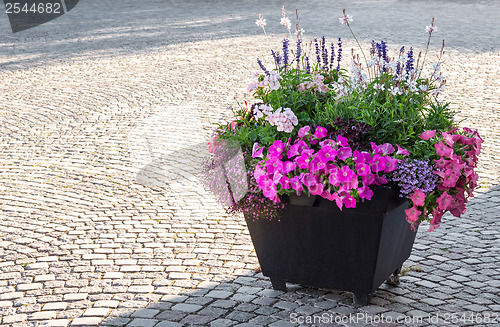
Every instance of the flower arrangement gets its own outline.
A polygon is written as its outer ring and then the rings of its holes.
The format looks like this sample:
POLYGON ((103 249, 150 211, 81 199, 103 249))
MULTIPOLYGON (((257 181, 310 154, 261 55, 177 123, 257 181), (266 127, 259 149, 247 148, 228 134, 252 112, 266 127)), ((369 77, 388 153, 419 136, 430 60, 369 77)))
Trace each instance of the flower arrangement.
MULTIPOLYGON (((288 30, 280 51, 271 51, 271 66, 263 59, 256 60, 262 72, 254 73, 254 79, 247 89, 257 101, 250 107, 247 102, 233 111, 237 119, 219 125, 210 144, 211 150, 222 147, 227 142, 235 142, 242 150, 238 158, 243 161, 248 173, 248 179, 244 178, 245 193, 224 204, 233 212, 251 212, 254 219, 265 217, 272 218, 283 205, 281 200, 284 195, 320 196, 336 203, 340 209, 355 208, 359 201, 370 201, 374 186, 390 183, 396 184, 401 189, 401 196, 409 199, 410 206, 406 211, 406 217, 414 229, 423 221, 430 222, 430 230, 437 228, 444 213, 448 211, 458 217, 465 212, 465 204, 477 185, 478 176, 475 171, 482 141, 478 133, 467 128, 459 129, 453 121, 454 112, 437 97, 443 92, 446 81, 441 72, 444 43, 431 69, 426 72, 424 68, 432 33, 437 30, 433 19, 427 28, 428 40, 424 55, 414 53, 413 48, 401 48, 392 55, 386 42, 372 42, 367 57, 351 28, 352 17, 344 12, 338 21, 348 27, 359 47, 360 54, 352 50, 350 57, 350 70, 343 68, 344 57, 343 40, 328 43, 324 37, 307 41, 303 39, 304 29, 300 28, 297 12, 296 40, 292 42, 292 24, 283 7, 281 23, 288 30)), ((211 186, 212 190, 226 189, 231 179, 231 168, 226 163, 224 173, 227 178, 211 186)), ((259 14, 256 24, 265 31, 266 20, 259 14)))

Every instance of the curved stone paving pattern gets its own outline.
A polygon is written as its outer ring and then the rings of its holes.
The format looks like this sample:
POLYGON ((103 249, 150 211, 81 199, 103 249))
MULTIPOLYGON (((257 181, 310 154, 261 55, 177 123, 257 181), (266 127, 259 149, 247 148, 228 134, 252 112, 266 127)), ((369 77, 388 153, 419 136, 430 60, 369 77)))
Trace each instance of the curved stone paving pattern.
MULTIPOLYGON (((245 97, 250 71, 258 69, 254 59, 279 44, 279 35, 263 37, 253 22, 258 11, 268 20, 268 32, 280 31, 276 21, 280 14, 280 4, 187 1, 181 4, 155 0, 140 5, 130 0, 120 2, 87 0, 64 16, 48 24, 17 34, 7 33, 7 19, 1 19, 0 154, 0 326, 234 326, 290 326, 290 315, 354 314, 385 315, 389 317, 459 313, 500 313, 500 282, 498 208, 500 204, 499 123, 500 96, 498 4, 485 1, 463 2, 360 1, 353 4, 312 1, 310 9, 294 2, 287 8, 302 8, 302 21, 307 35, 349 36, 336 20, 341 8, 349 8, 356 21, 353 27, 366 45, 368 35, 388 40, 392 46, 425 44, 425 35, 419 33, 433 14, 440 33, 447 40, 446 67, 448 86, 445 94, 466 124, 480 129, 485 140, 480 170, 480 188, 462 220, 451 218, 434 234, 420 230, 400 288, 381 286, 369 307, 354 307, 349 294, 290 285, 287 293, 272 290, 269 280, 254 270, 258 264, 242 217, 228 217, 199 184, 199 172, 214 124, 229 113, 223 108, 245 97)), ((361 321, 347 326, 371 325, 361 321)))

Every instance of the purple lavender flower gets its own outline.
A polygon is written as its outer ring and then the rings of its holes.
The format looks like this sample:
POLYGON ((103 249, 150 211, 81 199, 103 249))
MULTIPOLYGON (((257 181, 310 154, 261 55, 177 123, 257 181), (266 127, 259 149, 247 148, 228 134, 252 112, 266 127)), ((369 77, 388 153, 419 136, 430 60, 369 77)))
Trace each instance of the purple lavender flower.
POLYGON ((331 44, 331 52, 330 65, 329 70, 331 71, 333 67, 333 63, 335 60, 335 49, 333 41, 331 44))
POLYGON ((371 41, 371 45, 370 52, 371 56, 374 56, 376 51, 376 47, 375 42, 374 40, 371 41))
POLYGON ((338 45, 337 56, 338 54, 337 60, 338 62, 337 71, 341 70, 340 69, 340 62, 342 58, 342 41, 340 37, 338 40, 338 45))
POLYGON ((299 39, 297 42, 296 58, 297 62, 297 66, 298 66, 300 62, 301 52, 301 42, 303 42, 299 39))
POLYGON ((289 62, 289 58, 288 54, 289 50, 288 48, 289 44, 289 40, 287 39, 283 39, 283 66, 286 71, 287 67, 287 66, 289 62))
POLYGON ((275 63, 278 68, 281 62, 281 55, 280 57, 279 53, 274 52, 274 50, 271 50, 271 53, 275 62, 275 63))
POLYGON ((413 49, 411 46, 410 49, 407 54, 408 56, 408 58, 406 62, 406 68, 405 66, 406 72, 407 74, 411 74, 410 73, 413 69, 413 64, 414 60, 413 55, 413 49))
POLYGON ((307 56, 305 56, 305 60, 306 66, 305 65, 306 73, 310 74, 311 73, 311 69, 309 57, 307 56))
POLYGON ((328 51, 326 48, 326 41, 324 35, 321 40, 321 53, 323 65, 323 69, 326 70, 327 70, 328 66, 328 51))
POLYGON ((417 189, 420 190, 427 195, 437 187, 438 181, 438 176, 433 173, 434 167, 429 160, 404 159, 398 163, 398 167, 392 174, 391 180, 397 184, 400 188, 400 197, 410 197, 417 189))
POLYGON ((321 63, 320 50, 318 42, 316 38, 314 39, 315 43, 316 55, 316 60, 319 66, 321 63))
POLYGON ((266 75, 269 75, 269 72, 263 64, 261 60, 260 59, 259 57, 257 60, 257 62, 262 70, 264 71, 266 75))

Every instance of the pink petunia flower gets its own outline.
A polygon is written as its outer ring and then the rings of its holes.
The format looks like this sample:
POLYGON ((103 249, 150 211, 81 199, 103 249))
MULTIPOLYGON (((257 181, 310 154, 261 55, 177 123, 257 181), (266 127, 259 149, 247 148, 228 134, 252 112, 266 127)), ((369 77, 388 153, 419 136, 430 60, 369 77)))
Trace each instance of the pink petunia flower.
POLYGON ((438 205, 439 209, 443 211, 448 210, 451 206, 454 200, 452 196, 450 195, 445 191, 441 196, 437 198, 436 202, 438 205))
POLYGON ((348 196, 344 197, 342 201, 346 208, 355 208, 356 206, 356 199, 350 195, 346 195, 348 196))
POLYGON ((289 182, 290 186, 296 191, 298 195, 300 195, 299 192, 303 191, 303 189, 302 182, 300 181, 298 176, 295 176, 291 178, 290 177, 289 182))
POLYGON ((340 186, 341 183, 339 179, 338 178, 337 173, 338 175, 338 169, 337 171, 330 173, 329 178, 329 183, 336 187, 340 186))
POLYGON ((418 210, 416 206, 414 204, 414 206, 410 208, 405 210, 406 215, 407 219, 410 223, 418 220, 419 216, 422 212, 418 210))
POLYGON ((285 149, 285 144, 280 140, 276 140, 269 148, 268 154, 267 157, 270 158, 272 157, 281 158, 282 154, 285 149))
POLYGON ((384 172, 387 173, 391 172, 397 169, 397 166, 398 160, 393 158, 389 156, 386 156, 385 158, 386 160, 384 172))
POLYGON ((435 144, 436 152, 438 155, 446 157, 451 158, 453 153, 453 149, 448 147, 441 141, 439 143, 435 144))
POLYGON ((293 171, 296 167, 296 163, 295 163, 291 161, 285 161, 283 164, 282 172, 283 174, 287 174, 293 171))
POLYGON ((381 155, 384 156, 386 156, 390 154, 394 153, 395 150, 393 146, 389 143, 385 143, 385 144, 379 146, 380 150, 382 151, 381 155))
POLYGON ((336 192, 332 194, 332 197, 335 201, 340 210, 342 211, 343 206, 343 202, 341 197, 340 197, 338 193, 337 194, 336 192))
POLYGON ((364 199, 371 200, 372 197, 374 193, 373 192, 369 187, 365 186, 362 186, 364 187, 358 189, 359 194, 360 198, 364 199))
POLYGON ((281 172, 283 167, 283 162, 277 158, 273 158, 268 160, 267 160, 265 164, 267 172, 270 174, 274 174, 274 172, 281 172))
POLYGON ((337 153, 338 152, 329 145, 325 145, 319 150, 316 156, 320 160, 325 163, 329 162, 330 161, 334 161, 337 153))
POLYGON ((375 182, 375 177, 376 175, 370 172, 367 175, 362 177, 362 180, 363 184, 368 186, 374 184, 375 182))
POLYGON ((356 164, 355 168, 358 176, 363 177, 367 176, 370 172, 370 166, 364 163, 359 163, 357 164, 356 164))
POLYGON ((442 132, 441 134, 443 137, 445 142, 449 147, 453 147, 455 143, 455 141, 452 135, 446 132, 442 132))
POLYGON ((263 147, 259 147, 259 145, 256 141, 253 146, 252 153, 252 158, 258 158, 258 157, 262 158, 263 156, 263 147))
POLYGON ((323 184, 319 183, 317 183, 307 187, 311 195, 321 195, 323 192, 323 184))
POLYGON ((313 171, 313 173, 323 169, 326 167, 326 163, 317 155, 310 161, 309 168, 312 173, 313 171))
POLYGON ((443 172, 439 172, 441 173, 436 175, 439 175, 443 180, 442 185, 447 188, 451 188, 455 187, 457 182, 459 178, 459 176, 455 175, 451 170, 447 169, 443 172))
POLYGON ((348 158, 352 156, 352 149, 349 147, 342 147, 337 150, 337 158, 343 161, 344 161, 348 158))
POLYGON ((440 169, 444 169, 446 166, 448 162, 449 161, 443 158, 445 157, 441 157, 437 160, 434 160, 435 163, 437 168, 440 169))
POLYGON ((344 166, 338 170, 337 173, 337 179, 342 183, 347 183, 351 182, 355 177, 356 179, 356 175, 348 166, 344 166))
POLYGON ((323 127, 319 126, 318 125, 314 134, 315 137, 319 139, 324 138, 327 134, 327 129, 323 127))
POLYGON ((412 199, 413 204, 417 206, 424 206, 426 197, 424 193, 422 191, 417 189, 414 193, 410 198, 411 201, 412 199))
POLYGON ((435 136, 436 132, 436 130, 428 130, 424 132, 420 135, 420 139, 427 140, 435 136))
POLYGON ((382 154, 382 150, 376 143, 372 142, 370 142, 373 154, 382 154))
POLYGON ((305 126, 301 128, 300 128, 298 132, 298 134, 299 138, 303 138, 308 135, 310 130, 310 126, 305 126))
POLYGON ((338 135, 337 138, 337 144, 343 147, 348 147, 348 139, 345 137, 341 135, 338 135))
POLYGON ((378 154, 375 154, 372 159, 372 161, 373 162, 369 163, 372 171, 375 173, 380 172, 385 170, 386 160, 386 158, 378 154))
POLYGON ((409 154, 408 150, 405 149, 400 147, 400 146, 396 144, 398 151, 397 149, 396 155, 409 155, 410 153, 409 154))

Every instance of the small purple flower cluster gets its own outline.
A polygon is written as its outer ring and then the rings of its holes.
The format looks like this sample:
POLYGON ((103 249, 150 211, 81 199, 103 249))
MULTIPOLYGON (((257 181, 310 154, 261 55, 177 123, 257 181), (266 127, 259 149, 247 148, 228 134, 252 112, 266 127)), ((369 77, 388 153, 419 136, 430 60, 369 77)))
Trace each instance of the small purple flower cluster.
POLYGON ((241 213, 248 219, 254 220, 265 219, 272 220, 279 217, 279 212, 285 207, 283 202, 276 203, 265 197, 255 181, 254 174, 255 166, 249 168, 247 174, 249 182, 248 192, 242 199, 226 209, 227 213, 233 215, 241 213))
POLYGON ((408 159, 406 158, 398 163, 398 168, 392 173, 391 181, 395 182, 401 187, 400 196, 401 197, 409 198, 416 190, 420 190, 427 195, 437 187, 438 181, 438 176, 433 173, 434 165, 428 160, 424 160, 408 159))

